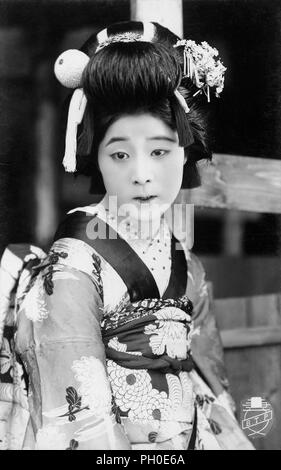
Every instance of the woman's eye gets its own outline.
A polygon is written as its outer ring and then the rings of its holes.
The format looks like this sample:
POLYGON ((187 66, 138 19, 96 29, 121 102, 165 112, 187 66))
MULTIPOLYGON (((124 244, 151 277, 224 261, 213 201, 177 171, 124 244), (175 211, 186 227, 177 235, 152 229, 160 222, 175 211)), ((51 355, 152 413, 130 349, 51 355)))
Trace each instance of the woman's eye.
POLYGON ((129 156, 129 155, 123 152, 117 152, 113 154, 112 153, 111 157, 116 160, 125 160, 130 157, 129 156))
POLYGON ((153 156, 157 157, 161 157, 167 154, 169 152, 166 150, 157 149, 155 150, 150 154, 153 156))

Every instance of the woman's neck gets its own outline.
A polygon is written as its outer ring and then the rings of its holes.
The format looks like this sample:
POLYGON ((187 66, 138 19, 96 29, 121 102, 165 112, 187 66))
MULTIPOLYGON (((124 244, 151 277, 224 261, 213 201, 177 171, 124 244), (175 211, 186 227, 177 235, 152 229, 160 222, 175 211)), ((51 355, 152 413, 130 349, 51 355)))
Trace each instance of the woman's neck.
POLYGON ((111 199, 106 195, 99 204, 104 209, 109 222, 113 225, 116 230, 127 235, 130 239, 139 240, 151 240, 158 234, 164 222, 164 216, 156 214, 153 218, 145 219, 135 217, 127 210, 124 212, 116 203, 116 198, 111 199))

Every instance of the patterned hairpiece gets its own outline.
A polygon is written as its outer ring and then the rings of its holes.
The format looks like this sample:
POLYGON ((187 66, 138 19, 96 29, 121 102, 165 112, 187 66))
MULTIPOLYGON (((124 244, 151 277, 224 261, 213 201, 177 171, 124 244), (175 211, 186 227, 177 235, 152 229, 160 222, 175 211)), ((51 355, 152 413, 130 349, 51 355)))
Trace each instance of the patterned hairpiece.
POLYGON ((173 46, 176 47, 184 46, 184 64, 183 77, 189 77, 199 90, 193 96, 203 92, 207 97, 209 103, 210 99, 210 88, 215 88, 215 94, 218 98, 224 87, 224 75, 226 68, 218 57, 218 50, 212 47, 205 41, 200 44, 196 44, 193 40, 180 40, 173 46))
POLYGON ((110 44, 118 42, 137 42, 144 41, 143 35, 139 33, 127 32, 123 33, 122 33, 111 36, 107 39, 99 44, 96 50, 97 53, 99 51, 110 44))

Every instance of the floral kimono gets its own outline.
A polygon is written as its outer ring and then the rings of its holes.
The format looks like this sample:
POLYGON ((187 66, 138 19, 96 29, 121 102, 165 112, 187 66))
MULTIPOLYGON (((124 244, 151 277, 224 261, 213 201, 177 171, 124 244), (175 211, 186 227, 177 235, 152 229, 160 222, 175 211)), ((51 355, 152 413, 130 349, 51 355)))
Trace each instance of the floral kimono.
POLYGON ((154 238, 140 239, 132 236, 130 223, 117 229, 113 215, 98 205, 73 210, 59 227, 53 244, 47 256, 38 248, 26 245, 15 245, 7 248, 2 258, 0 274, 0 333, 3 337, 0 361, 0 449, 144 449, 164 450, 205 449, 253 449, 252 445, 240 429, 233 413, 232 399, 228 393, 221 344, 211 306, 202 266, 194 255, 181 248, 163 218, 154 238))

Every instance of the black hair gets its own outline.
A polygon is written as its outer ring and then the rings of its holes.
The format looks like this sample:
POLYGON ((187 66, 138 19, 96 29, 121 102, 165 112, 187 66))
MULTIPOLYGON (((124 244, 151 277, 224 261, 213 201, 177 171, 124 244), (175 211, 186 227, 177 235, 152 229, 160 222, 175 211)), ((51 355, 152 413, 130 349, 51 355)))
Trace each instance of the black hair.
MULTIPOLYGON (((193 95, 196 90, 190 79, 182 77, 183 52, 173 47, 179 38, 165 28, 154 22, 155 32, 152 42, 135 41, 131 42, 112 42, 99 50, 96 36, 91 36, 81 49, 90 56, 90 61, 84 71, 82 79, 82 84, 87 100, 87 105, 82 125, 79 130, 77 160, 77 174, 83 174, 92 177, 91 192, 104 195, 105 190, 97 161, 98 148, 108 128, 119 118, 123 115, 148 113, 159 118, 173 130, 178 130, 180 143, 185 149, 187 160, 185 165, 182 187, 187 188, 195 187, 200 185, 200 178, 195 162, 203 158, 212 159, 209 147, 207 117, 200 104, 200 98, 194 99, 193 95), (184 97, 190 110, 187 115, 173 93, 177 87, 184 97)), ((124 32, 143 33, 143 22, 126 22, 113 25, 106 30, 109 37, 124 32)))

